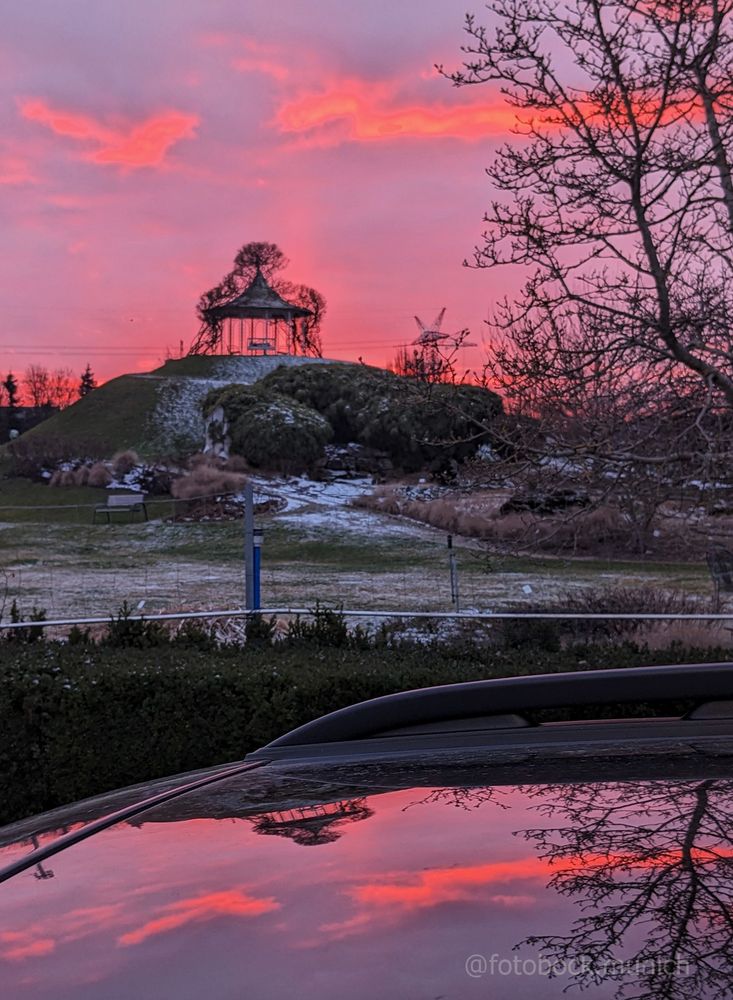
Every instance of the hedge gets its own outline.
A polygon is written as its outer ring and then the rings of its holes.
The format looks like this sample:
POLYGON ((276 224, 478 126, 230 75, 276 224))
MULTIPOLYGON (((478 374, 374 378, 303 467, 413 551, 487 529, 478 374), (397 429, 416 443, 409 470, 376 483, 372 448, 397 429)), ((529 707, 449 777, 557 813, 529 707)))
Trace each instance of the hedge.
POLYGON ((653 653, 629 643, 615 648, 578 646, 555 653, 538 649, 441 651, 436 649, 333 648, 304 643, 301 647, 204 650, 166 646, 142 649, 46 643, 0 645, 0 772, 2 776, 0 823, 6 823, 68 802, 144 780, 236 760, 280 734, 315 717, 360 700, 410 688, 491 677, 587 668, 726 659, 722 650, 688 650, 678 647, 653 653))

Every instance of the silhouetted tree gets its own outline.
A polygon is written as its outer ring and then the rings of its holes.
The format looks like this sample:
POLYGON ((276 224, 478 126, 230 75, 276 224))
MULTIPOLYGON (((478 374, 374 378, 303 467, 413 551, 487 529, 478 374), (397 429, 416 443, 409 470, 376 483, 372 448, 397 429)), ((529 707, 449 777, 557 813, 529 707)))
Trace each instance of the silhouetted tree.
POLYGON ((291 284, 287 282, 276 282, 276 289, 285 299, 311 311, 313 315, 302 319, 296 325, 296 342, 295 346, 302 354, 314 357, 322 357, 322 345, 320 333, 321 327, 326 311, 326 300, 317 290, 306 285, 300 284, 291 284))
POLYGON ((85 369, 82 374, 78 388, 78 394, 79 398, 83 398, 97 387, 97 382, 88 362, 85 369))
POLYGON ((233 266, 220 283, 201 295, 197 307, 197 313, 201 323, 201 327, 189 353, 199 353, 214 349, 221 334, 221 320, 211 314, 213 308, 233 299, 247 288, 259 270, 275 290, 283 297, 312 310, 313 316, 299 322, 294 347, 311 356, 321 356, 320 327, 326 311, 326 301, 320 293, 306 285, 293 284, 277 276, 288 266, 289 260, 276 244, 265 242, 251 242, 242 246, 235 256, 233 266))
POLYGON ((655 0, 641 5, 634 0, 493 0, 488 5, 496 28, 488 30, 468 16, 465 67, 450 76, 456 85, 497 84, 517 111, 519 140, 502 147, 487 171, 496 189, 506 195, 489 208, 483 246, 475 251, 474 264, 482 268, 513 264, 530 271, 520 299, 503 304, 501 324, 515 350, 509 360, 516 376, 540 378, 554 372, 577 379, 594 367, 622 363, 627 370, 640 363, 653 367, 658 380, 689 376, 703 389, 702 405, 733 404, 733 341, 730 333, 733 314, 733 172, 730 161, 733 132, 733 4, 730 0, 655 0), (547 355, 542 370, 530 372, 541 343, 547 355), (575 334, 590 327, 595 335, 585 344, 575 334))
POLYGON ((54 408, 61 409, 69 405, 73 401, 75 394, 74 378, 71 370, 67 368, 59 368, 52 371, 41 365, 31 364, 24 372, 24 386, 33 407, 38 410, 54 408))
POLYGON ((585 479, 595 504, 623 503, 638 527, 636 548, 644 549, 661 502, 697 483, 729 483, 733 397, 733 171, 733 4, 728 0, 650 0, 491 0, 491 28, 468 16, 463 70, 448 75, 457 86, 486 84, 501 89, 517 116, 516 138, 500 149, 487 171, 497 195, 485 216, 486 233, 471 262, 476 268, 512 266, 525 280, 520 294, 499 304, 484 378, 520 419, 504 422, 505 453, 519 457, 532 481, 563 469, 574 487, 585 479))
POLYGON ((39 409, 50 406, 50 374, 47 368, 41 365, 32 364, 26 368, 23 381, 24 387, 31 404, 35 409, 39 409))
POLYGON ((473 346, 466 343, 470 334, 469 329, 463 329, 453 336, 442 341, 400 347, 392 362, 387 366, 388 370, 402 376, 406 376, 428 385, 440 382, 456 383, 465 381, 469 373, 460 371, 457 366, 459 350, 464 346, 473 346))
POLYGON ((52 406, 63 409, 70 405, 75 400, 77 393, 73 371, 68 368, 56 368, 50 374, 49 384, 50 392, 50 401, 52 406))
POLYGON ((6 379, 1 383, 6 395, 8 412, 8 429, 17 429, 17 414, 20 404, 20 397, 18 384, 13 372, 8 372, 6 379))

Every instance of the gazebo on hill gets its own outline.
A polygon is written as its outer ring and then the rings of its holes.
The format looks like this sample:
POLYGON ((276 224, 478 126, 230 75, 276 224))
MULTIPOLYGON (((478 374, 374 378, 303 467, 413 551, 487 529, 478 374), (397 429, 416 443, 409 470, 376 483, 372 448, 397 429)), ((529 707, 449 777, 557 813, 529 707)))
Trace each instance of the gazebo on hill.
MULTIPOLYGON (((286 301, 269 285, 259 267, 253 279, 244 291, 229 301, 209 308, 205 313, 208 329, 207 343, 199 345, 214 353, 229 354, 296 354, 298 344, 297 321, 314 315, 311 310, 286 301)), ((194 349, 193 353, 204 353, 194 349)))

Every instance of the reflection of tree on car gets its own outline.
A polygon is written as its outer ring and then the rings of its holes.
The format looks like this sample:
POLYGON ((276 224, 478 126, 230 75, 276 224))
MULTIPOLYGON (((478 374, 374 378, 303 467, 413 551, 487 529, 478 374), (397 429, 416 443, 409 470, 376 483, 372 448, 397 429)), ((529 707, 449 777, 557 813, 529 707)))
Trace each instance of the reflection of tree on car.
MULTIPOLYGON (((583 989, 616 980, 618 998, 686 1000, 703 996, 728 997, 733 976, 733 780, 699 780, 588 783, 526 786, 522 791, 531 799, 541 800, 533 809, 551 821, 561 820, 561 825, 519 830, 515 833, 533 844, 554 869, 547 887, 578 904, 581 914, 566 934, 535 935, 517 945, 528 944, 538 947, 548 966, 571 973, 575 985, 583 989)), ((501 796, 501 787, 437 788, 405 807, 441 803, 467 810, 489 804, 512 808, 501 796)))
POLYGON ((546 785, 527 790, 531 797, 543 797, 537 812, 562 825, 520 831, 556 869, 548 886, 578 903, 582 912, 568 933, 529 938, 550 960, 573 970, 576 984, 582 988, 619 978, 617 997, 693 999, 702 996, 729 997, 733 969, 733 780, 703 780, 697 781, 562 785, 554 787, 549 797, 546 785))

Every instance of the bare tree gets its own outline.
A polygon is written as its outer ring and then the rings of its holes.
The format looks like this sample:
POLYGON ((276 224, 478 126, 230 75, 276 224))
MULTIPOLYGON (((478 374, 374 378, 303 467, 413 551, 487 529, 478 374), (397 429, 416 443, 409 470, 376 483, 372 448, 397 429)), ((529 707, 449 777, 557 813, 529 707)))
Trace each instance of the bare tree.
POLYGON ((41 365, 32 364, 27 367, 24 373, 23 385, 32 406, 37 409, 51 405, 50 394, 51 377, 47 368, 41 365))
POLYGON ((74 372, 68 368, 56 368, 49 375, 49 397, 51 405, 60 409, 64 409, 75 401, 78 392, 74 372))
POLYGON ((730 0, 637 3, 633 0, 577 0, 558 4, 547 0, 494 0, 489 7, 498 25, 492 34, 468 17, 467 65, 451 77, 457 85, 497 82, 517 112, 519 140, 502 148, 487 171, 497 189, 511 196, 494 202, 486 217, 489 227, 473 261, 480 267, 514 263, 530 270, 520 301, 504 304, 502 325, 519 345, 534 334, 563 344, 566 332, 581 320, 599 333, 580 359, 587 364, 606 364, 607 353, 627 349, 653 363, 664 378, 681 371, 694 373, 708 397, 733 403, 733 344, 729 330, 733 299, 729 290, 733 244, 733 186, 729 157, 733 112, 733 47, 730 0))
POLYGON ((729 437, 733 415, 733 283, 733 183, 730 160, 733 131, 733 3, 729 0, 636 3, 632 0, 491 0, 491 30, 468 16, 464 68, 449 75, 456 85, 497 85, 517 114, 516 138, 501 148, 487 172, 498 194, 484 218, 488 227, 471 263, 480 269, 511 265, 524 277, 520 294, 499 304, 484 379, 505 397, 517 420, 505 423, 506 446, 536 477, 549 458, 576 477, 591 479, 595 500, 628 496, 644 535, 661 503, 697 482, 709 486, 730 463, 729 437))
POLYGON ((464 346, 474 346, 467 343, 471 332, 465 328, 441 341, 416 342, 408 346, 401 346, 387 368, 396 374, 413 379, 417 382, 429 385, 440 382, 444 383, 463 384, 468 380, 469 372, 460 370, 458 363, 460 349, 464 346))
POLYGON ((728 998, 733 977, 733 928, 731 883, 733 828, 733 785, 726 779, 584 783, 566 785, 529 787, 526 794, 539 800, 537 808, 544 821, 541 827, 519 832, 551 866, 550 888, 578 904, 577 916, 567 931, 533 936, 525 942, 539 947, 551 966, 569 968, 572 985, 582 988, 614 982, 616 998, 690 1000, 703 996, 728 998))
POLYGON ((32 406, 37 409, 50 408, 62 409, 71 404, 76 396, 76 385, 73 372, 67 368, 58 368, 51 371, 43 365, 32 364, 24 371, 24 386, 32 406))
POLYGON ((311 311, 312 315, 301 320, 297 327, 295 348, 303 354, 315 357, 322 357, 322 343, 320 333, 327 306, 325 298, 315 289, 303 284, 293 284, 280 280, 276 285, 276 289, 285 299, 311 311))

